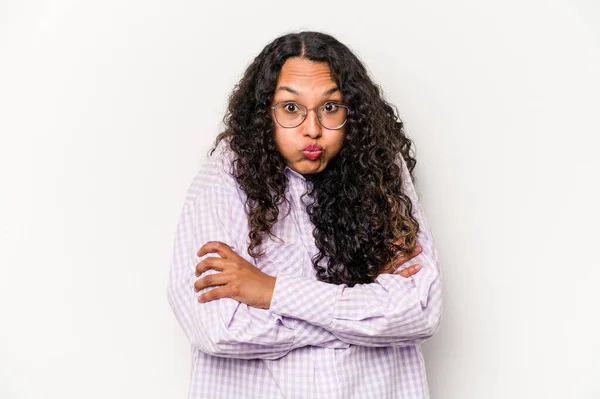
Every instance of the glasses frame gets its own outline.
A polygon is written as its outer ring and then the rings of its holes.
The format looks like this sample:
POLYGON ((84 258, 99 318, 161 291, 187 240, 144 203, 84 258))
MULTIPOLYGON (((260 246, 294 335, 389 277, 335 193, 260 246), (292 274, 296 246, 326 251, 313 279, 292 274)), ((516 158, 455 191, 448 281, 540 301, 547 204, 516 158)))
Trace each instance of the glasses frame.
POLYGON ((282 101, 284 102, 279 102, 270 107, 273 111, 274 118, 281 127, 290 129, 295 128, 299 126, 304 123, 307 117, 309 111, 314 110, 317 116, 317 119, 320 125, 329 130, 338 130, 345 126, 348 119, 348 115, 350 111, 349 107, 345 105, 338 103, 334 101, 330 101, 318 107, 314 108, 310 108, 300 103, 293 101, 282 101), (285 126, 278 120, 275 108, 282 104, 295 104, 302 107, 307 110, 303 114, 303 118, 297 125, 291 126, 285 126), (324 125, 321 119, 319 111, 323 109, 327 105, 332 103, 339 107, 344 107, 346 110, 346 116, 344 121, 339 127, 333 128, 328 127, 324 125))

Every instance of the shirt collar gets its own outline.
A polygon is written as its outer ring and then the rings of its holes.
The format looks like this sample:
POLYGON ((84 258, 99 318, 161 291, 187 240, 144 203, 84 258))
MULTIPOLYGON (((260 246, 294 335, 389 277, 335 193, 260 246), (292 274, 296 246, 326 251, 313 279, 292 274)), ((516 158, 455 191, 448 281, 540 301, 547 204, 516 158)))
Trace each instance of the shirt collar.
POLYGON ((285 170, 288 175, 290 174, 294 175, 300 179, 304 181, 306 181, 306 178, 301 174, 293 170, 287 166, 286 165, 285 170))

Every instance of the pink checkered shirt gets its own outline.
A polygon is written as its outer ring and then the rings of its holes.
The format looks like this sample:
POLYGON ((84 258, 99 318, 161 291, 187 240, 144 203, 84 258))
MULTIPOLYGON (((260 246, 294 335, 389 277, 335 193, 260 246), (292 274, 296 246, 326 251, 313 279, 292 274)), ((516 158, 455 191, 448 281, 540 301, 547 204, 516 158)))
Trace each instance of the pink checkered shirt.
MULTIPOLYGON (((325 283, 316 279, 311 258, 317 251, 312 234, 313 228, 300 198, 310 183, 300 174, 287 168, 289 209, 284 205, 273 231, 284 243, 268 240, 262 245, 267 254, 255 260, 246 253, 249 227, 245 210, 245 195, 231 175, 231 152, 223 141, 213 156, 206 161, 190 185, 177 228, 168 286, 168 299, 178 321, 191 344, 192 366, 188 398, 328 398, 429 398, 421 343, 437 332, 442 316, 441 272, 436 248, 403 158, 398 157, 403 170, 404 190, 412 200, 414 213, 420 225, 417 241, 424 249, 406 265, 421 264, 423 269, 410 278, 388 274, 379 275, 374 283, 350 287, 325 283), (265 273, 277 277, 270 310, 253 308, 228 297, 200 304, 196 298, 211 287, 196 293, 193 288, 196 264, 203 259, 196 256, 198 249, 207 241, 222 241, 265 273)), ((204 274, 218 273, 211 269, 204 274)))

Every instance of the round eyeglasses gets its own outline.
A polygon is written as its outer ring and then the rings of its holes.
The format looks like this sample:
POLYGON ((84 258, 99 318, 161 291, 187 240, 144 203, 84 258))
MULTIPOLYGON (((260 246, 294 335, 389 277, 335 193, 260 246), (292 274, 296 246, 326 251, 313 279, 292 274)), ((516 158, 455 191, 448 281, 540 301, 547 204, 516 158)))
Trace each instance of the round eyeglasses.
POLYGON ((315 110, 317 114, 317 118, 320 124, 327 129, 332 130, 342 129, 346 122, 349 109, 347 106, 333 102, 328 102, 319 107, 310 109, 303 105, 295 102, 279 102, 270 108, 273 109, 275 118, 278 124, 285 128, 293 128, 297 127, 305 121, 309 110, 315 110))

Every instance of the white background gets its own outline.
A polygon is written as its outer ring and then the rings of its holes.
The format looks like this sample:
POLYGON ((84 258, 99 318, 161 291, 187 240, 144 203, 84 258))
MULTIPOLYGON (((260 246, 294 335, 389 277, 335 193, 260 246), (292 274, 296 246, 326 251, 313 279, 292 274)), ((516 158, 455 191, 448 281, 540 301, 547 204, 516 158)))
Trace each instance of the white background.
POLYGON ((292 30, 313 29, 331 33, 359 54, 392 103, 396 104, 417 149, 417 184, 443 263, 445 314, 439 334, 424 345, 432 398, 600 398, 600 263, 598 259, 599 224, 600 4, 594 0, 516 1, 328 1, 210 2, 172 0, 38 1, 1 0, 0 17, 0 398, 186 398, 190 362, 189 347, 167 303, 166 285, 175 227, 187 188, 219 129, 228 95, 248 64, 269 41, 292 30))

